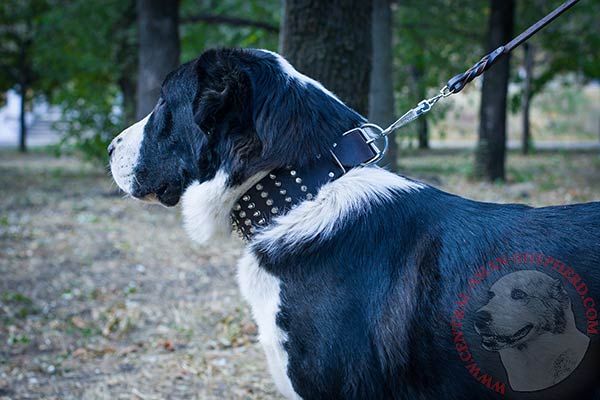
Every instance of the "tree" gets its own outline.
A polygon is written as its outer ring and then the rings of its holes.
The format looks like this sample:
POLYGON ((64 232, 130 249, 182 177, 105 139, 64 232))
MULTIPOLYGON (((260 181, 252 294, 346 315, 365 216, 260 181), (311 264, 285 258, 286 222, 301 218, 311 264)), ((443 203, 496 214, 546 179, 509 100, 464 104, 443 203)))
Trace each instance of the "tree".
MULTIPOLYGON (((494 67, 485 73, 483 79, 480 115, 479 139, 476 151, 475 172, 476 176, 485 177, 490 181, 505 180, 506 127, 507 97, 509 74, 509 55, 505 54, 497 61, 494 67)), ((515 4, 514 0, 491 0, 491 7, 487 45, 487 52, 490 52, 511 40, 513 31, 515 4)))
POLYGON ((522 153, 526 155, 529 153, 529 147, 531 138, 530 129, 530 115, 531 93, 531 85, 534 63, 534 48, 530 43, 525 43, 523 46, 525 63, 524 74, 525 74, 523 86, 522 105, 522 153))
POLYGON ((251 0, 204 0, 200 2, 196 0, 182 0, 180 7, 180 30, 181 56, 182 62, 198 57, 206 48, 217 47, 246 47, 263 48, 276 51, 278 44, 278 36, 281 13, 281 4, 277 1, 251 0))
POLYGON ((4 92, 10 89, 16 89, 20 97, 19 133, 19 149, 22 153, 26 151, 27 126, 25 121, 26 109, 33 96, 39 80, 39 74, 33 59, 34 48, 36 37, 39 33, 43 13, 48 9, 47 2, 40 0, 31 0, 21 1, 11 0, 0 3, 0 92, 4 92))
MULTIPOLYGON (((417 94, 417 99, 424 99, 427 94, 427 87, 424 78, 425 72, 423 69, 423 62, 418 62, 409 66, 410 76, 413 81, 413 92, 417 94)), ((429 149, 429 127, 427 115, 423 115, 416 121, 418 133, 417 135, 418 139, 418 149, 429 149)))
POLYGON ((39 31, 35 41, 34 64, 39 66, 40 75, 39 86, 47 101, 61 109, 62 115, 57 127, 62 133, 62 139, 57 149, 61 152, 72 152, 102 163, 107 162, 106 147, 112 138, 134 119, 135 103, 135 89, 137 58, 137 35, 135 0, 74 0, 67 2, 59 0, 48 0, 49 8, 42 16, 39 31))
POLYGON ((147 115, 154 107, 159 96, 160 85, 168 73, 179 65, 180 48, 178 29, 179 0, 137 0, 138 23, 139 33, 139 54, 136 116, 140 119, 147 115))
MULTIPOLYGON (((541 91, 545 85, 559 75, 572 72, 576 72, 584 80, 596 79, 600 78, 600 54, 597 50, 600 45, 600 26, 596 18, 600 12, 600 2, 579 2, 555 21, 541 31, 529 41, 535 45, 543 62, 536 63, 536 75, 532 77, 532 96, 541 91)), ((518 3, 519 30, 522 30, 541 18, 544 14, 559 6, 564 0, 534 0, 518 3)))
POLYGON ((367 115, 368 109, 369 85, 372 46, 371 35, 372 2, 368 0, 333 0, 329 1, 311 0, 286 0, 284 4, 284 18, 281 31, 281 50, 288 60, 301 72, 319 81, 326 87, 338 95, 341 100, 363 115, 367 115))
MULTIPOLYGON (((372 36, 373 56, 370 82, 369 105, 369 121, 378 124, 384 129, 395 121, 394 93, 392 65, 393 61, 392 52, 392 16, 390 0, 374 0, 372 18, 372 36)), ((392 171, 397 171, 398 145, 393 134, 389 139, 389 145, 387 153, 381 163, 392 171)))
MULTIPOLYGON (((600 12, 600 2, 580 2, 525 43, 523 55, 524 74, 515 74, 516 81, 521 84, 522 91, 513 94, 511 101, 511 110, 516 111, 520 108, 523 114, 522 151, 527 154, 532 140, 529 123, 529 115, 530 105, 537 94, 543 91, 547 84, 562 75, 571 74, 576 78, 576 82, 584 84, 588 81, 600 78, 600 54, 596 50, 600 45, 600 27, 597 23, 597 16, 600 12), (533 70, 535 65, 535 75, 533 70)), ((546 13, 559 6, 564 1, 560 0, 534 0, 517 4, 517 18, 518 31, 522 31, 542 17, 546 13)))
MULTIPOLYGON (((396 114, 401 115, 422 99, 436 93, 448 78, 463 71, 481 57, 484 33, 482 16, 486 14, 482 2, 475 2, 466 7, 460 0, 437 0, 425 2, 418 0, 403 0, 398 2, 394 17, 395 36, 399 38, 394 44, 394 82, 396 93, 396 114)), ((441 119, 450 108, 451 102, 439 102, 434 111, 398 131, 397 135, 403 139, 416 137, 420 148, 427 148, 429 144, 430 125, 441 119)))

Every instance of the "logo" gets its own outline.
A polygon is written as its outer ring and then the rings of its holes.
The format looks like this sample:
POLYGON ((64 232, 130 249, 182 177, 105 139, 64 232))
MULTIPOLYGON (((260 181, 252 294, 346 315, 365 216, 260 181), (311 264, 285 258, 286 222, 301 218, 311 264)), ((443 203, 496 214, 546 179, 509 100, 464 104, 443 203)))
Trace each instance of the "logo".
POLYGON ((471 376, 494 392, 504 395, 509 387, 513 392, 533 392, 546 390, 569 378, 584 359, 590 344, 590 337, 598 334, 598 316, 595 299, 589 294, 588 285, 576 271, 561 261, 542 254, 528 253, 519 253, 509 257, 501 257, 478 268, 473 276, 469 278, 467 287, 457 297, 451 323, 452 336, 457 354, 471 376), (493 360, 499 358, 501 369, 493 368, 493 360))

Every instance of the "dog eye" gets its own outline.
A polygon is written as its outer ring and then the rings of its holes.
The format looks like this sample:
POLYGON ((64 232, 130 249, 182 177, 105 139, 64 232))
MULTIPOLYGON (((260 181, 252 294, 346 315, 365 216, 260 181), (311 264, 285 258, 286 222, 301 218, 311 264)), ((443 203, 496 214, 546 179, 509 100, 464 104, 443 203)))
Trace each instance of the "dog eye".
POLYGON ((513 289, 511 293, 511 298, 515 300, 518 300, 523 299, 527 297, 527 294, 523 291, 519 289, 513 289))
POLYGON ((495 293, 491 291, 489 291, 488 294, 488 300, 490 300, 495 297, 495 293))

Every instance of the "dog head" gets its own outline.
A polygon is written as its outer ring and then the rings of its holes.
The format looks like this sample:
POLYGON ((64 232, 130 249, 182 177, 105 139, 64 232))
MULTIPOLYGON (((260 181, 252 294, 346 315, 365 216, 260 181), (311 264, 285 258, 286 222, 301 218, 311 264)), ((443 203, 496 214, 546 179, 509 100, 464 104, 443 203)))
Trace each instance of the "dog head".
POLYGON ((228 215, 236 198, 269 171, 290 165, 301 167, 309 164, 321 154, 325 154, 341 133, 363 123, 365 119, 349 108, 317 82, 299 73, 281 56, 265 50, 210 50, 195 60, 183 65, 168 75, 162 85, 160 97, 155 107, 149 115, 117 136, 109 147, 111 172, 119 187, 128 194, 138 199, 155 200, 167 206, 176 205, 183 196, 184 219, 194 219, 193 239, 203 242, 215 233, 229 230, 228 215))
POLYGON ((571 308, 569 296, 560 281, 538 271, 527 270, 511 273, 501 278, 492 285, 488 293, 490 298, 487 303, 477 311, 475 318, 475 329, 482 339, 482 346, 487 350, 496 351, 511 347, 519 347, 529 341, 534 341, 535 337, 547 333, 558 334, 564 332, 566 325, 566 314, 571 308))

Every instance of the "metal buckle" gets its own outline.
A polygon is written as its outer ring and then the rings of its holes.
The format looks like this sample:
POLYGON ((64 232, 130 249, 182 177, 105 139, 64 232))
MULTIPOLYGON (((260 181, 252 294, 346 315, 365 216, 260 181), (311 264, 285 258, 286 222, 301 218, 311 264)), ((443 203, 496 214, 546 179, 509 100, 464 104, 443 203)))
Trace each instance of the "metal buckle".
POLYGON ((330 153, 332 156, 335 162, 342 171, 342 174, 345 174, 347 171, 341 162, 338 158, 333 151, 330 151, 330 153))
MULTIPOLYGON (((342 137, 354 132, 358 131, 369 147, 374 154, 372 158, 360 164, 362 165, 366 165, 378 162, 382 159, 388 146, 388 138, 384 135, 382 135, 383 129, 377 125, 369 123, 367 123, 347 131, 342 134, 342 137), (381 151, 375 142, 381 138, 384 142, 384 149, 381 151), (372 133, 371 131, 376 131, 372 133)), ((348 172, 342 164, 333 151, 331 151, 334 160, 344 173, 348 172)))
POLYGON ((387 149, 388 145, 388 140, 387 136, 383 135, 383 129, 377 125, 371 123, 367 123, 362 125, 358 128, 365 139, 367 144, 369 145, 375 154, 373 158, 363 163, 363 165, 371 164, 372 163, 376 163, 382 159, 387 149), (379 138, 384 140, 384 146, 383 150, 380 150, 376 142, 379 138), (374 135, 370 135, 364 128, 372 129, 372 130, 376 131, 374 135))

